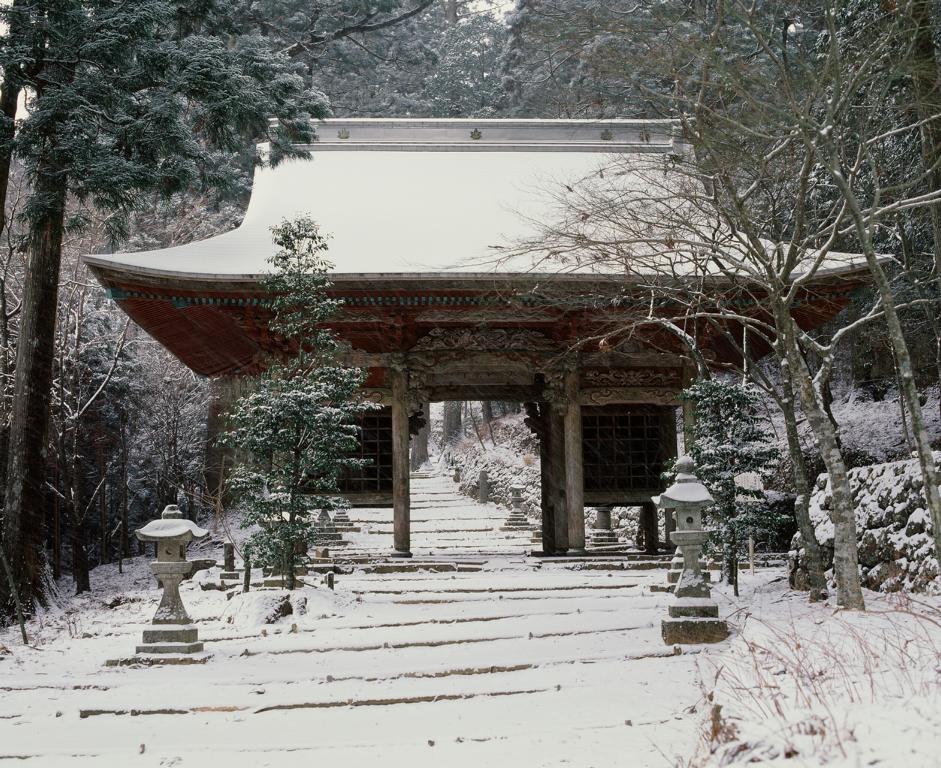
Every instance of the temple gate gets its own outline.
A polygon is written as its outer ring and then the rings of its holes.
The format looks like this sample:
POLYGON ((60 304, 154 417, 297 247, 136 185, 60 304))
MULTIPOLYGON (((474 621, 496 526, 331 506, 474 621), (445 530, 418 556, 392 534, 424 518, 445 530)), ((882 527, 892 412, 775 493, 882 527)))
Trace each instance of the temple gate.
MULTIPOLYGON (((451 400, 504 400, 525 403, 529 424, 541 443, 543 552, 578 554, 585 551, 585 505, 640 505, 648 547, 656 549, 657 521, 649 497, 661 489, 660 471, 677 450, 677 396, 694 372, 677 337, 635 320, 650 310, 647 296, 628 274, 534 260, 503 259, 502 244, 530 235, 532 224, 551 220, 553 208, 533 192, 551 175, 555 184, 599 173, 610 154, 681 156, 685 151, 677 126, 668 121, 328 120, 319 124, 319 141, 309 148, 313 159, 257 170, 250 208, 239 228, 214 238, 158 251, 88 256, 85 262, 129 316, 198 374, 219 377, 257 374, 280 342, 269 334, 262 282, 266 257, 273 252, 269 227, 298 211, 310 213, 333 238, 328 254, 335 263, 330 294, 344 302, 340 314, 329 324, 351 349, 347 362, 367 369, 366 396, 384 407, 364 419, 362 453, 374 463, 345 482, 352 503, 393 507, 395 556, 410 557, 409 437, 420 428, 424 403, 451 400)), ((819 279, 794 313, 802 327, 814 327, 842 309, 861 280, 858 270, 836 270, 819 279)), ((736 356, 720 335, 707 328, 689 328, 717 366, 736 356)))

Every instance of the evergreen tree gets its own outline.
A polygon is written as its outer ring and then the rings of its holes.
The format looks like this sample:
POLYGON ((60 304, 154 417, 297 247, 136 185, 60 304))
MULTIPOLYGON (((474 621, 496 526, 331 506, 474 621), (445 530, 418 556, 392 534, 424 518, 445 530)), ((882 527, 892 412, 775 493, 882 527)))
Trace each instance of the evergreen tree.
POLYGON ((707 486, 716 503, 707 511, 717 525, 716 535, 723 554, 722 578, 737 589, 737 566, 741 527, 767 524, 750 511, 747 518, 741 515, 741 500, 749 498, 760 499, 761 491, 741 487, 736 481, 737 476, 747 472, 766 473, 777 456, 777 451, 760 427, 757 419, 758 396, 754 389, 747 386, 709 379, 698 381, 682 392, 680 397, 694 405, 693 445, 690 453, 695 463, 697 476, 707 486))
POLYGON ((290 590, 295 586, 294 570, 311 540, 318 513, 347 507, 348 502, 339 495, 339 480, 345 469, 360 466, 363 460, 348 458, 358 445, 358 417, 374 405, 362 402, 358 396, 363 370, 342 366, 336 360, 341 347, 333 333, 321 327, 336 311, 340 302, 327 296, 329 263, 325 259, 326 241, 311 218, 299 218, 274 228, 274 239, 280 250, 272 260, 273 274, 266 284, 273 313, 270 329, 282 339, 287 353, 272 360, 253 391, 237 401, 230 414, 231 429, 224 437, 226 444, 249 456, 248 461, 234 469, 230 486, 245 508, 243 527, 260 526, 250 538, 245 553, 246 563, 259 561, 280 569, 290 590))
MULTIPOLYGON (((126 215, 152 190, 168 194, 201 183, 214 186, 222 183, 216 150, 237 151, 253 137, 271 140, 275 159, 292 151, 292 143, 310 139, 310 116, 325 114, 324 97, 308 88, 294 61, 273 51, 261 34, 219 36, 229 10, 225 3, 158 0, 118 3, 101 0, 20 0, 1 9, 7 32, 0 39, 0 67, 12 86, 27 95, 27 114, 13 126, 8 120, 0 134, 0 170, 10 155, 22 161, 30 190, 27 205, 28 257, 19 322, 20 337, 31 343, 18 344, 6 476, 2 536, 17 591, 27 608, 44 598, 45 561, 42 543, 47 424, 49 420, 57 297, 63 240, 67 225, 82 223, 81 217, 68 217, 67 206, 72 199, 115 213, 108 219, 113 239, 123 234, 126 215)), ((0 585, 0 608, 10 609, 10 593, 0 585)))

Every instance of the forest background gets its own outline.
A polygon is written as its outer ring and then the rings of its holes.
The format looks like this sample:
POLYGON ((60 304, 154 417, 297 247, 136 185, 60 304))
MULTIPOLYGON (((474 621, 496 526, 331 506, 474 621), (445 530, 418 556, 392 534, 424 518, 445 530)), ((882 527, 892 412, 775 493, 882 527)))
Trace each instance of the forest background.
MULTIPOLYGON (((90 569, 131 554, 130 532, 168 503, 178 503, 193 517, 218 509, 222 487, 210 437, 219 431, 224 401, 214 383, 195 376, 128 321, 80 263, 81 253, 162 248, 206 237, 237 226, 249 199, 256 141, 268 138, 255 120, 235 121, 227 140, 212 148, 212 173, 201 173, 175 189, 156 184, 111 206, 95 194, 69 194, 58 280, 49 423, 42 458, 44 509, 38 532, 53 580, 71 573, 77 591, 88 590, 90 569)), ((225 14, 208 1, 200 22, 219 40, 254 46, 260 60, 277 60, 279 77, 294 79, 295 116, 418 117, 674 118, 676 82, 664 75, 664 32, 643 4, 601 0, 466 0, 265 0, 227 3, 225 14)), ((6 154, 4 213, 0 229, 0 463, 7 466, 7 433, 13 417, 17 358, 35 192, 29 161, 16 152, 17 123, 30 108, 29 91, 13 90, 12 53, 24 44, 8 8, 2 106, 6 154)), ((899 391, 899 372, 885 326, 876 322, 859 325, 841 341, 827 386, 829 402, 883 401, 899 391)), ((935 270, 936 237, 930 208, 899 211, 894 235, 882 245, 898 255, 903 267, 890 273, 898 296, 921 297, 935 270)), ((903 311, 916 382, 929 405, 941 379, 941 334, 937 310, 916 302, 903 311)), ((924 1, 927 56, 938 83, 939 17, 937 3, 924 1)), ((900 170, 923 165, 928 140, 900 142, 893 160, 900 170)), ((834 325, 819 332, 824 340, 872 305, 873 292, 864 292, 834 325)), ((696 3, 665 2, 678 28, 703 10, 696 3)), ((856 448, 846 453, 850 466, 894 457, 856 448)), ((824 469, 817 447, 810 441, 804 447, 812 473, 824 469)), ((779 3, 785 31, 801 3, 779 3)), ((872 3, 845 2, 847 15, 865 15, 872 3)), ((447 415, 446 433, 460 430, 459 406, 447 415)), ((900 98, 893 102, 901 115, 918 109, 914 101, 900 98)), ((177 25, 185 3, 170 4, 177 25)), ((790 487, 789 473, 779 472, 782 490, 790 487)), ((494 407, 484 403, 482 419, 490 419, 494 407)), ((898 455, 912 450, 908 439, 898 455)), ((184 110, 182 121, 198 118, 184 110)))

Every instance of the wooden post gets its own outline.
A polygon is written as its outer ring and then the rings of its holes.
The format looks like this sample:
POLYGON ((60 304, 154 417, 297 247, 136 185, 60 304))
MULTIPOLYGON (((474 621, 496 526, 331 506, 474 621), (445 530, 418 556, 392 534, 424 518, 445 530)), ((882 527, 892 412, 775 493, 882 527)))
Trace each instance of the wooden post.
POLYGON ((409 432, 407 389, 407 371, 392 366, 389 370, 392 388, 391 414, 392 418, 393 487, 394 541, 393 557, 411 557, 410 546, 410 489, 409 432))
POLYGON ((646 554, 657 555, 659 550, 659 543, 658 518, 656 508, 652 502, 644 502, 641 507, 641 514, 639 522, 639 526, 643 530, 644 538, 644 550, 646 554))
POLYGON ((555 531, 555 498, 552 492, 553 487, 551 466, 552 458, 550 443, 549 413, 550 407, 548 403, 527 404, 529 410, 535 411, 529 418, 539 420, 541 427, 539 434, 540 452, 541 517, 541 527, 542 549, 544 554, 549 555, 554 554, 557 549, 555 531))
MULTIPOLYGON (((663 416, 661 426, 661 449, 662 459, 664 464, 676 458, 678 454, 678 439, 675 408, 667 406, 663 410, 663 416)), ((665 545, 668 549, 671 545, 670 533, 676 529, 676 524, 673 516, 669 510, 663 509, 664 521, 665 545)), ((690 404, 684 403, 683 410, 684 430, 686 425, 686 406, 690 404)), ((657 515, 656 508, 654 508, 655 520, 657 515)), ((687 439, 684 432, 684 445, 687 439)))
POLYGON ((579 555, 585 553, 585 530, 581 409, 579 400, 578 370, 567 372, 565 379, 565 399, 564 430, 566 511, 568 520, 568 555, 579 555))
POLYGON ((676 524, 673 516, 669 510, 663 509, 664 521, 665 543, 668 548, 671 544, 670 534, 676 530, 676 524))
POLYGON ((539 440, 540 462, 541 524, 540 534, 543 554, 552 555, 557 552, 555 524, 556 516, 555 512, 557 495, 555 491, 552 466, 553 455, 550 443, 551 436, 550 432, 551 406, 549 402, 525 402, 527 416, 526 423, 539 440))
POLYGON ((569 546, 565 481, 564 427, 562 414, 558 412, 554 404, 550 404, 548 408, 548 425, 550 461, 549 481, 550 485, 548 490, 552 503, 554 542, 555 546, 553 552, 557 554, 564 554, 569 546))

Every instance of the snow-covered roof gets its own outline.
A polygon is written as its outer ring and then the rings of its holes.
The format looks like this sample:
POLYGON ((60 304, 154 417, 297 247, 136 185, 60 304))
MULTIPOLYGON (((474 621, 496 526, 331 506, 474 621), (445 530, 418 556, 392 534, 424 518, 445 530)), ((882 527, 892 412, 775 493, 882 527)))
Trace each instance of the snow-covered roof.
POLYGON ((330 238, 329 256, 337 275, 509 273, 531 272, 535 265, 531 258, 502 259, 502 249, 538 235, 539 227, 556 213, 552 190, 597 172, 611 161, 611 155, 664 155, 677 151, 674 126, 670 121, 502 120, 329 120, 320 122, 309 160, 293 160, 256 170, 250 203, 242 224, 230 232, 180 246, 150 251, 87 256, 86 263, 135 273, 198 278, 255 279, 267 271, 267 261, 274 252, 270 227, 297 214, 309 214, 330 238))
MULTIPOLYGON (((86 264, 112 272, 190 282, 259 282, 276 250, 270 229, 286 218, 309 214, 328 237, 333 280, 405 277, 452 280, 535 275, 564 275, 583 278, 644 275, 725 279, 724 272, 700 254, 718 246, 726 256, 734 256, 752 245, 716 222, 696 203, 707 196, 673 121, 337 119, 318 122, 316 143, 305 146, 311 157, 257 167, 246 217, 236 229, 214 237, 160 250, 85 256, 86 264)), ((800 261, 818 275, 855 273, 864 267, 856 254, 807 252, 800 261)))

